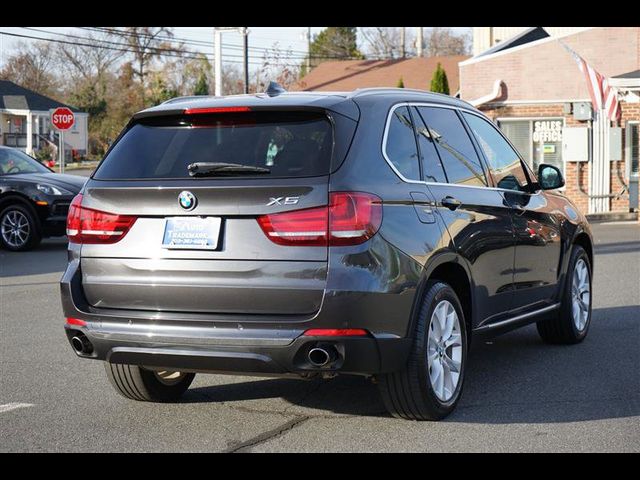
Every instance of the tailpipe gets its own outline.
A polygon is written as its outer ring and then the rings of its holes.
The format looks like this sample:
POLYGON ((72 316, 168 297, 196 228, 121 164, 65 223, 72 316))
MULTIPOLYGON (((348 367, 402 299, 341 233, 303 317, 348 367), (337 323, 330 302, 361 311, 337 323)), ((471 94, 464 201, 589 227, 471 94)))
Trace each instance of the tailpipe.
POLYGON ((81 333, 71 338, 71 342, 72 346, 78 354, 85 354, 85 355, 93 353, 93 347, 90 341, 85 335, 81 333))
POLYGON ((308 360, 313 366, 318 367, 323 367, 328 365, 336 361, 338 357, 338 354, 334 346, 318 346, 311 349, 308 354, 308 360))

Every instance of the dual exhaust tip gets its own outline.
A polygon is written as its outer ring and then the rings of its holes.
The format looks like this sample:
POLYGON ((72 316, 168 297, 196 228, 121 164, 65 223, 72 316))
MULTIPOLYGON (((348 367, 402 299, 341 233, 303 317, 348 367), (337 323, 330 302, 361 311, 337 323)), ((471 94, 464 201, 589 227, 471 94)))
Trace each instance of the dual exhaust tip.
POLYGON ((318 367, 324 367, 329 365, 335 362, 338 358, 338 353, 336 349, 333 345, 319 345, 309 350, 308 355, 308 360, 313 366, 318 367))

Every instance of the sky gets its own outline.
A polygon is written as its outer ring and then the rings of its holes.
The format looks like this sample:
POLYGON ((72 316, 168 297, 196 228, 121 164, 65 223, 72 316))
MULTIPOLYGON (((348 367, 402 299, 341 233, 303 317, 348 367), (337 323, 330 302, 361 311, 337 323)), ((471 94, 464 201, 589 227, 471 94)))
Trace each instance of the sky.
MULTIPOLYGON (((261 63, 265 49, 271 49, 277 41, 279 47, 283 52, 290 50, 297 61, 301 61, 307 51, 307 27, 249 27, 250 71, 255 70, 261 63)), ((64 37, 59 34, 76 35, 84 35, 88 32, 77 28, 65 27, 35 27, 38 31, 22 27, 0 27, 0 69, 18 41, 36 41, 3 35, 2 32, 72 41, 74 38, 64 37)), ((189 47, 213 55, 213 27, 174 27, 174 37, 184 38, 192 41, 209 42, 208 46, 201 46, 189 45, 189 47)), ((242 66, 242 34, 234 32, 225 32, 223 36, 223 62, 228 63, 233 63, 240 67, 242 66)), ((462 33, 469 27, 451 27, 455 32, 462 33)), ((311 27, 311 35, 321 31, 325 27, 311 27)))

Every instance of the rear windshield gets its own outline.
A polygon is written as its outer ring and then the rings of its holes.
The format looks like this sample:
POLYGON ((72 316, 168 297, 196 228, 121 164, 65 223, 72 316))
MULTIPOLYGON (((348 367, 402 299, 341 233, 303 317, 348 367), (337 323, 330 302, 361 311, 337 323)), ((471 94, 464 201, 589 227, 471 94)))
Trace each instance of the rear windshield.
POLYGON ((188 165, 197 162, 229 163, 270 169, 268 174, 238 173, 244 177, 285 178, 328 175, 330 168, 333 143, 332 125, 326 116, 319 112, 254 112, 203 114, 159 117, 142 119, 126 132, 108 154, 95 173, 93 178, 100 180, 153 179, 189 178, 188 165))

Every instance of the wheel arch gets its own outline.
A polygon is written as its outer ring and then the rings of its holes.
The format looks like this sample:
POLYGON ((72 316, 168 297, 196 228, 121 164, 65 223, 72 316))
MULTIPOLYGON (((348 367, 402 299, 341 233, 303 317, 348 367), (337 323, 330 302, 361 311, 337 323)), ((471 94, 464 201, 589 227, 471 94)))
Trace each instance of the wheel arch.
POLYGON ((464 259, 459 255, 451 251, 446 251, 433 256, 424 268, 420 284, 415 299, 411 317, 410 329, 408 333, 411 335, 415 326, 416 318, 423 300, 426 293, 426 287, 429 282, 435 280, 440 280, 450 285, 456 293, 461 303, 467 329, 468 338, 470 339, 474 321, 473 316, 474 309, 473 282, 469 267, 464 259))
POLYGON ((584 230, 580 230, 574 238, 572 245, 579 245, 584 249, 587 254, 592 271, 593 269, 593 245, 591 237, 584 230))

